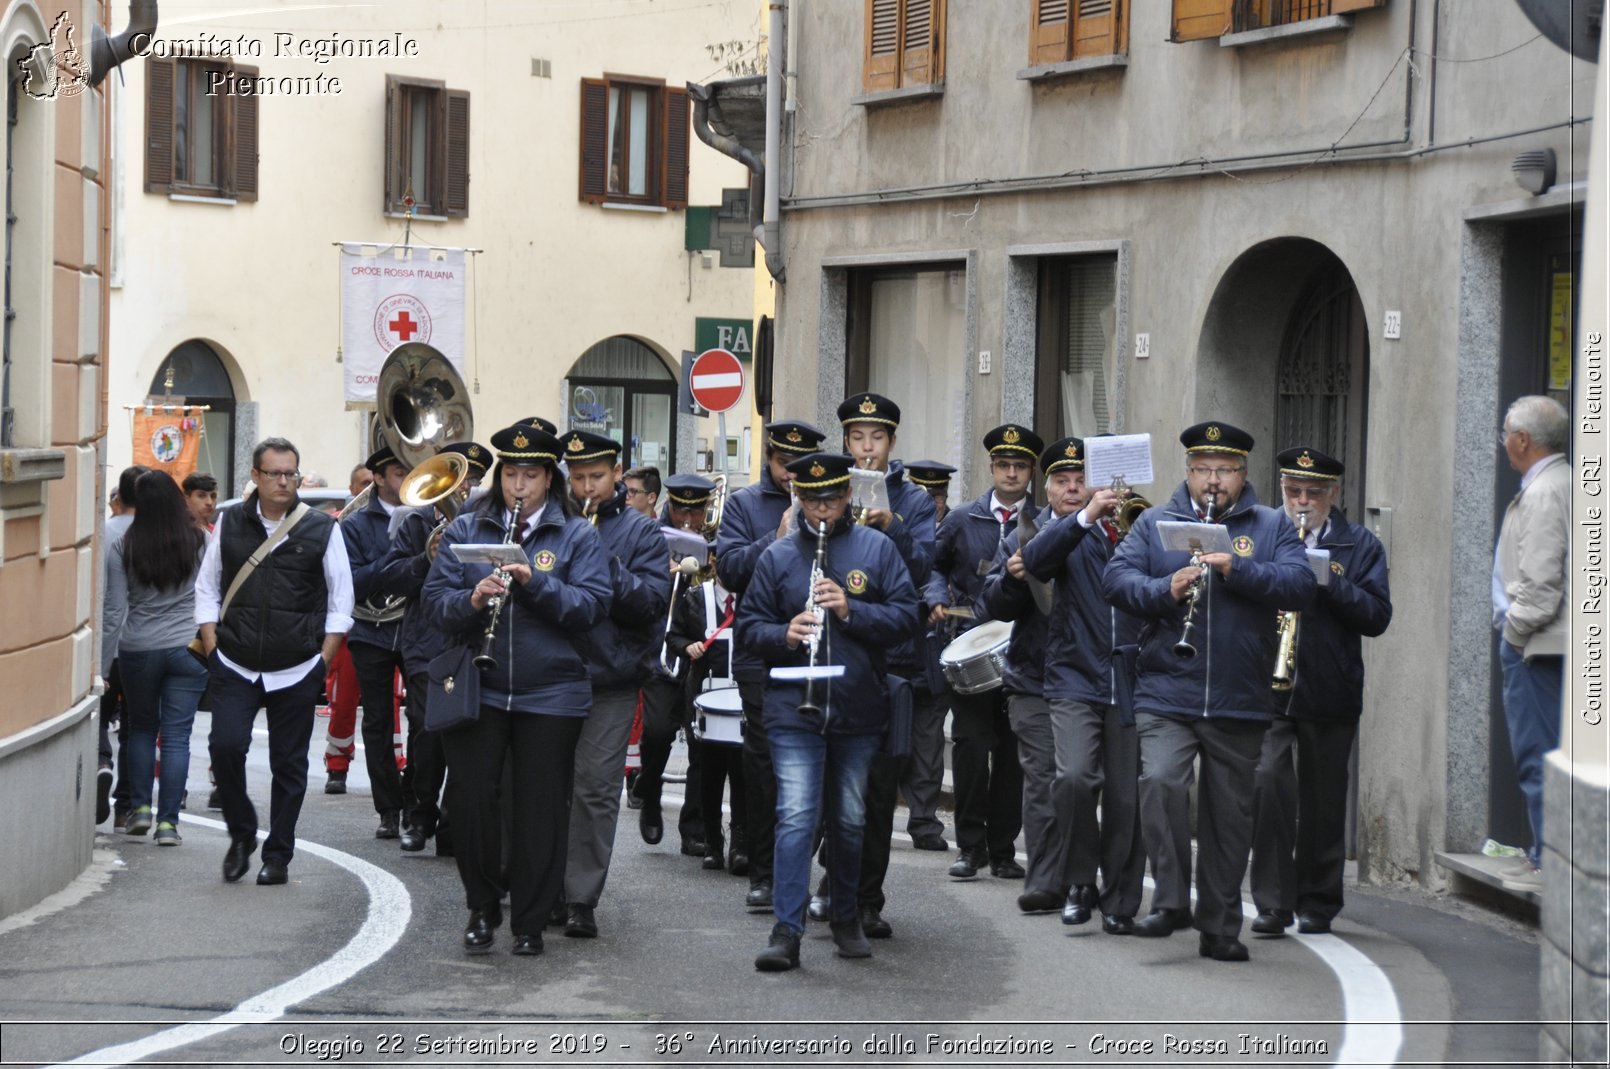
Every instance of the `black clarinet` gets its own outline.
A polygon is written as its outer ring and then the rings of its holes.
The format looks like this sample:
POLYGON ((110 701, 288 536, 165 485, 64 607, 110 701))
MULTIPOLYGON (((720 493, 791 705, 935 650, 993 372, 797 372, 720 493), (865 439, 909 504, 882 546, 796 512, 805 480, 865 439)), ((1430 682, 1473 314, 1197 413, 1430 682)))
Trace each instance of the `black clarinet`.
MULTIPOLYGON (((489 599, 488 605, 491 610, 491 617, 483 635, 481 652, 472 661, 478 669, 489 670, 497 668, 497 662, 492 652, 497 626, 503 606, 507 599, 507 590, 495 595, 489 599)), ((524 501, 518 497, 510 511, 503 545, 518 544, 519 513, 524 501)), ((507 570, 500 565, 493 574, 506 588, 511 578, 507 570)))

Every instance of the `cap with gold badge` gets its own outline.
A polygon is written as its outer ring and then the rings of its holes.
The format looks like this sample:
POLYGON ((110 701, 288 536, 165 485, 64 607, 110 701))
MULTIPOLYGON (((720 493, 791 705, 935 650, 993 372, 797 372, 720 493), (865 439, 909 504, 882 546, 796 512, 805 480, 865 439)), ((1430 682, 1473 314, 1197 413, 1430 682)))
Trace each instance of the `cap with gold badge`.
POLYGON ((498 460, 518 465, 531 464, 557 464, 562 450, 559 440, 551 434, 525 423, 518 423, 494 433, 491 437, 492 448, 498 460))
POLYGON ((1084 441, 1077 437, 1066 437, 1057 440, 1045 449, 1040 458, 1041 470, 1047 475, 1060 470, 1083 470, 1085 466, 1084 441))
POLYGON ((483 475, 487 472, 492 461, 492 454, 486 447, 472 441, 450 443, 442 448, 441 453, 455 453, 464 457, 467 462, 478 474, 483 475))
POLYGON ((912 483, 932 493, 948 488, 952 475, 957 469, 953 466, 940 462, 928 460, 922 460, 906 464, 905 469, 906 478, 912 483))
POLYGON ((1032 464, 1037 460, 1040 453, 1045 448, 1043 440, 1031 430, 1018 424, 1008 423, 994 428, 984 435, 982 444, 991 457, 1026 459, 1032 464))
POLYGON ((849 455, 818 452, 787 463, 787 470, 794 475, 793 487, 802 497, 833 497, 846 489, 850 481, 850 472, 853 462, 849 455))
POLYGON ((856 423, 874 423, 893 428, 899 427, 901 415, 900 407, 887 397, 874 393, 858 393, 844 400, 837 408, 837 415, 842 425, 847 426, 856 423))
POLYGON ((692 509, 706 507, 716 488, 716 484, 708 479, 693 473, 683 473, 668 477, 663 483, 670 505, 692 509))
POLYGON ((1179 440, 1189 454, 1212 452, 1227 453, 1243 456, 1249 455, 1254 446, 1254 438, 1247 432, 1226 422, 1210 420, 1193 425, 1180 434, 1179 440))
POLYGON ((807 455, 818 450, 827 435, 806 421, 786 420, 767 424, 765 428, 767 446, 772 449, 795 455, 807 455))
POLYGON ((623 450, 622 444, 597 433, 583 430, 570 430, 559 438, 563 448, 563 459, 569 464, 600 460, 615 462, 623 450))
POLYGON ((1280 475, 1294 478, 1329 481, 1339 480, 1344 473, 1344 465, 1338 460, 1312 447, 1300 446, 1280 451, 1276 457, 1280 475))

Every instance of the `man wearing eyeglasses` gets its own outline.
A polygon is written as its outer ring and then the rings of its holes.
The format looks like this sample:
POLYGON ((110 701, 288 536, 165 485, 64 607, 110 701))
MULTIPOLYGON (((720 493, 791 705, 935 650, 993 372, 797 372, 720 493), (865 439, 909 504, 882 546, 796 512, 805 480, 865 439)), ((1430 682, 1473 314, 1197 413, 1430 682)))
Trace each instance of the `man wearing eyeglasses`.
POLYGON ((1193 764, 1200 757, 1196 926, 1201 956, 1227 962, 1249 959, 1241 940, 1240 885, 1248 863, 1253 826, 1254 775, 1265 731, 1277 705, 1270 684, 1276 649, 1276 610, 1301 608, 1313 596, 1316 580, 1293 524, 1277 510, 1260 505, 1245 473, 1254 437, 1227 423, 1212 419, 1182 432, 1188 477, 1167 502, 1143 512, 1103 573, 1103 594, 1118 608, 1143 619, 1134 704, 1143 767, 1139 790, 1143 839, 1156 881, 1151 914, 1133 926, 1137 937, 1165 937, 1192 924, 1189 901, 1191 867, 1189 795, 1193 764), (1200 555, 1164 548, 1157 526, 1162 521, 1222 525, 1233 549, 1200 555), (1189 616, 1193 625, 1188 648, 1180 642, 1189 616))
POLYGON ((231 842, 223 863, 223 879, 235 883, 245 874, 256 845, 257 813, 246 792, 245 763, 257 710, 266 708, 272 782, 269 831, 257 880, 260 885, 285 885, 295 845, 295 828, 306 790, 308 749, 324 672, 352 626, 353 589, 344 540, 336 535, 333 518, 299 501, 299 452, 286 438, 268 438, 254 448, 251 475, 255 488, 238 507, 225 510, 208 542, 196 583, 195 617, 209 662, 212 711, 210 757, 231 842))

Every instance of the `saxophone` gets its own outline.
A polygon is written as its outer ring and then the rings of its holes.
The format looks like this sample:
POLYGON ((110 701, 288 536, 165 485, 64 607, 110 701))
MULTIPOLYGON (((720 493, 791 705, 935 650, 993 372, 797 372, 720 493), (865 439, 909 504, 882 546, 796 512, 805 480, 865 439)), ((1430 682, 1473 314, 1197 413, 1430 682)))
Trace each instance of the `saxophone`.
MULTIPOLYGON (((1276 658, 1271 683, 1272 689, 1277 692, 1289 692, 1294 685, 1298 646, 1300 614, 1293 610, 1280 610, 1277 614, 1277 631, 1278 641, 1276 658)), ((1306 528, 1309 512, 1298 512, 1298 537, 1300 542, 1306 542, 1306 528)))

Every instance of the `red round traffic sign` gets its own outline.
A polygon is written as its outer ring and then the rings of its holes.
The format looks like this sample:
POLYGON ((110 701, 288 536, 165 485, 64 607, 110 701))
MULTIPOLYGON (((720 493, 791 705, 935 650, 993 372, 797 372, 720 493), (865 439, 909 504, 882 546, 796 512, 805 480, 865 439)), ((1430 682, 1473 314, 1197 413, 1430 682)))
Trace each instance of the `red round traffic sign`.
POLYGON ((712 413, 724 413, 735 407, 741 398, 744 387, 744 375, 741 363, 730 351, 717 348, 704 351, 695 359, 690 372, 691 393, 695 402, 712 413))

